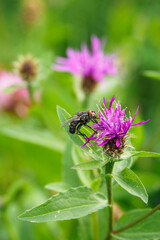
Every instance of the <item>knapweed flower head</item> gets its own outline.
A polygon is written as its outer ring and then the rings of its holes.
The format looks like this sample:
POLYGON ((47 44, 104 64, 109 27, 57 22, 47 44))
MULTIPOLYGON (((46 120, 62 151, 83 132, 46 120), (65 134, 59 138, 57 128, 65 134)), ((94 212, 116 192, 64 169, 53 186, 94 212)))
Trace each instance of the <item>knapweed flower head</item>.
POLYGON ((104 46, 103 42, 99 40, 96 36, 92 36, 91 39, 91 52, 88 48, 86 44, 82 44, 81 51, 75 50, 74 51, 71 47, 67 49, 67 58, 57 57, 56 60, 56 64, 53 65, 53 69, 57 71, 64 72, 68 72, 74 75, 79 76, 83 79, 82 83, 82 87, 84 91, 88 93, 93 91, 98 82, 102 82, 104 77, 104 76, 109 75, 113 76, 117 74, 117 67, 115 61, 115 55, 106 55, 104 52, 104 46))
POLYGON ((28 91, 26 88, 22 88, 22 84, 24 84, 24 81, 16 74, 2 70, 0 72, 0 111, 6 111, 13 112, 22 117, 26 115, 28 107, 31 105, 31 101, 30 100, 28 91), (6 90, 11 87, 13 87, 13 89, 11 92, 6 90))
POLYGON ((113 107, 113 103, 115 99, 115 96, 113 96, 109 104, 109 107, 107 108, 105 100, 105 97, 103 100, 103 107, 99 102, 98 111, 99 121, 98 121, 92 125, 93 130, 94 128, 94 133, 88 138, 86 143, 82 146, 91 145, 97 143, 98 146, 103 146, 103 151, 109 155, 115 155, 120 154, 124 151, 126 137, 129 130, 132 127, 143 124, 149 121, 149 120, 140 122, 135 124, 133 123, 137 115, 139 108, 139 106, 137 109, 135 114, 133 118, 132 118, 130 113, 128 118, 125 113, 126 109, 121 110, 121 106, 119 102, 116 105, 115 110, 113 107))
POLYGON ((18 60, 19 61, 17 61, 13 63, 15 70, 15 72, 21 76, 24 80, 29 82, 33 81, 36 77, 38 72, 38 60, 33 57, 34 56, 27 54, 29 55, 24 56, 20 56, 18 60))

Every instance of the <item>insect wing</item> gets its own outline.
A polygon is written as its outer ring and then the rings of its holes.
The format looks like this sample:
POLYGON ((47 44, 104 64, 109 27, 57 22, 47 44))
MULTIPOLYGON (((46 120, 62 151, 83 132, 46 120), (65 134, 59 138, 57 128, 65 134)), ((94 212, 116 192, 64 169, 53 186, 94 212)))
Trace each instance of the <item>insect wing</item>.
POLYGON ((73 121, 79 121, 80 120, 80 116, 74 115, 74 116, 66 120, 64 124, 63 125, 62 124, 60 128, 64 127, 65 126, 73 121))

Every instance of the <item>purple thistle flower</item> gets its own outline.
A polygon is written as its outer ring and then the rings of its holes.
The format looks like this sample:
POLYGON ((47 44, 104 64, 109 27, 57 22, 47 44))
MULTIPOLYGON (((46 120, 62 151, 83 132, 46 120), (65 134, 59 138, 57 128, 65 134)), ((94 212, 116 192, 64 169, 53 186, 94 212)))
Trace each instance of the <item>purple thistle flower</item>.
POLYGON ((118 101, 118 103, 116 103, 116 108, 114 109, 112 105, 115 99, 115 96, 113 96, 109 104, 109 108, 107 110, 105 99, 104 97, 103 101, 104 107, 102 107, 99 103, 99 106, 97 106, 99 111, 98 112, 99 120, 98 122, 93 124, 92 127, 95 130, 93 134, 88 138, 86 142, 83 146, 86 146, 90 141, 94 141, 87 146, 94 144, 95 143, 99 143, 96 145, 101 146, 106 145, 110 140, 114 141, 115 145, 115 149, 119 147, 121 143, 121 141, 126 135, 128 131, 131 127, 143 124, 149 121, 150 120, 144 121, 142 121, 138 123, 134 124, 133 123, 135 119, 139 109, 139 105, 133 119, 130 114, 128 119, 125 113, 126 108, 122 110, 121 111, 121 106, 118 101))
POLYGON ((74 50, 70 48, 67 49, 67 58, 57 57, 56 60, 56 64, 53 65, 53 69, 57 71, 64 72, 68 72, 74 75, 80 76, 81 77, 86 80, 89 86, 91 81, 96 83, 102 81, 105 75, 109 75, 113 76, 117 74, 117 67, 115 63, 115 55, 105 55, 104 52, 104 45, 96 36, 92 36, 91 39, 91 53, 89 50, 86 44, 82 44, 81 51, 74 50))

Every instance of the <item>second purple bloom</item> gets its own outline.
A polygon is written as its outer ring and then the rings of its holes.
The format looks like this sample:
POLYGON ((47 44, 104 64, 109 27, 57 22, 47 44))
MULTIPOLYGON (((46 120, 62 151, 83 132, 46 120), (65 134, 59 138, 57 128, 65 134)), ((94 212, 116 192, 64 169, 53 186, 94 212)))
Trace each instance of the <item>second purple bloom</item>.
POLYGON ((64 72, 68 72, 74 75, 79 76, 82 78, 82 88, 86 93, 90 93, 94 90, 98 83, 103 81, 104 76, 108 75, 113 76, 117 74, 117 69, 115 55, 106 55, 104 52, 104 46, 103 42, 99 40, 96 36, 92 36, 91 41, 91 52, 88 48, 86 44, 82 44, 81 51, 75 50, 74 51, 71 47, 67 49, 67 58, 57 57, 56 60, 56 64, 53 65, 53 69, 57 71, 64 72))

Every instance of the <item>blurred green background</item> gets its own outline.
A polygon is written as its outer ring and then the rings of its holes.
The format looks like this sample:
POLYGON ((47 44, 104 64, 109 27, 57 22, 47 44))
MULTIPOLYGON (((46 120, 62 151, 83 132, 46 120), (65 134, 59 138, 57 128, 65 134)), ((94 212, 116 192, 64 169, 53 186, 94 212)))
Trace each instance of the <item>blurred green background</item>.
MULTIPOLYGON (((36 224, 21 222, 16 217, 26 209, 42 202, 52 194, 43 187, 50 182, 62 181, 62 156, 67 142, 67 138, 60 126, 56 111, 56 105, 60 105, 72 114, 82 109, 82 104, 77 99, 74 89, 74 79, 69 73, 56 73, 50 69, 56 56, 65 56, 66 47, 80 48, 81 42, 87 42, 90 46, 90 37, 94 34, 100 38, 104 37, 108 40, 104 51, 110 53, 115 52, 118 56, 120 67, 119 76, 115 79, 108 79, 108 86, 105 92, 100 90, 94 93, 89 104, 90 108, 96 109, 95 103, 105 97, 109 100, 114 93, 124 108, 126 105, 133 115, 138 105, 141 107, 136 121, 150 119, 149 123, 136 127, 131 131, 137 137, 131 140, 136 150, 160 151, 160 81, 145 76, 144 71, 149 70, 160 71, 160 2, 148 0, 120 1, 112 0, 67 0, 0 0, 0 66, 5 69, 12 70, 12 63, 21 55, 30 53, 39 59, 41 71, 40 79, 42 90, 41 104, 31 108, 28 117, 21 119, 9 113, 1 113, 0 122, 0 240, 17 239, 29 240, 52 239, 58 240, 79 239, 76 232, 77 221, 68 221, 45 224, 36 224)), ((160 166, 158 158, 137 159, 133 168, 143 182, 149 194, 149 206, 152 207, 160 201, 160 166)), ((119 188, 115 192, 115 199, 123 210, 146 207, 141 201, 131 196, 119 188)))

